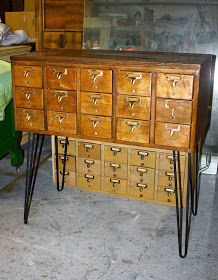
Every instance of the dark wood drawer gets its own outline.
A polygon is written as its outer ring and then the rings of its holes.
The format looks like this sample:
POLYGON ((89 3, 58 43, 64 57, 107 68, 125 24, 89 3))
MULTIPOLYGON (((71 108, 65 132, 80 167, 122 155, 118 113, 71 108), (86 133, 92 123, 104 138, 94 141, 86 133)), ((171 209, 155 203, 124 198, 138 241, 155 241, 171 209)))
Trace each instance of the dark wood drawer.
POLYGON ((37 130, 43 131, 45 129, 44 120, 44 111, 42 110, 25 109, 17 108, 16 111, 16 128, 19 130, 25 130, 27 129, 28 131, 37 130))
POLYGON ((26 108, 43 109, 43 90, 38 88, 30 88, 16 87, 15 89, 15 93, 16 107, 26 108))
POLYGON ((151 95, 151 73, 138 72, 124 71, 118 71, 117 91, 121 94, 125 94, 149 96, 151 95))
POLYGON ((48 111, 61 111, 75 113, 76 111, 76 93, 75 91, 71 91, 53 90, 46 90, 47 100, 47 105, 48 111))
POLYGON ((117 117, 129 118, 133 118, 146 120, 150 120, 150 97, 135 96, 127 95, 119 95, 117 96, 117 100, 116 111, 117 117))
POLYGON ((100 115, 107 116, 111 116, 112 114, 112 95, 110 94, 97 93, 85 92, 81 92, 81 112, 84 114, 100 115))
POLYGON ((54 132, 62 132, 71 134, 76 134, 77 130, 76 118, 76 114, 72 113, 71 113, 48 111, 47 113, 48 129, 49 131, 54 132))
POLYGON ((185 124, 191 124, 192 108, 192 102, 190 101, 181 100, 165 99, 158 98, 157 100, 156 107, 156 120, 162 122, 178 123, 185 124))
POLYGON ((14 68, 14 72, 13 74, 14 78, 14 82, 15 86, 26 87, 31 87, 42 88, 42 67, 38 66, 31 66, 19 65, 15 65, 14 68))
POLYGON ((74 68, 46 66, 46 78, 47 88, 54 89, 74 90, 76 90, 76 69, 74 68))
POLYGON ((93 69, 81 69, 81 90, 83 91, 100 92, 111 93, 112 91, 112 72, 111 70, 93 69))
POLYGON ((193 91, 193 76, 189 75, 172 74, 158 73, 157 78, 157 95, 158 97, 169 98, 183 99, 190 100, 192 99, 193 91))
POLYGON ((88 115, 81 115, 81 133, 82 135, 87 137, 92 136, 90 137, 105 138, 110 139, 112 134, 112 119, 109 117, 100 117, 88 115))
POLYGON ((150 122, 148 121, 135 120, 118 118, 117 121, 117 131, 116 136, 117 134, 117 140, 132 142, 145 143, 149 143, 149 136, 150 122))

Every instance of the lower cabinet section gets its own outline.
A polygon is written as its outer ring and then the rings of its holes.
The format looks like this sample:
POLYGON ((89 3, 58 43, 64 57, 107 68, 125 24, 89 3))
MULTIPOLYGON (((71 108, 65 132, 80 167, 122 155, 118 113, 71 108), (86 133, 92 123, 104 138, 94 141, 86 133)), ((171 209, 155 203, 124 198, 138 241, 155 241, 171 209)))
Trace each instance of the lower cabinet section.
MULTIPOLYGON (((172 151, 159 149, 140 149, 134 146, 120 145, 109 143, 85 140, 86 139, 68 139, 67 143, 64 137, 58 137, 58 145, 59 179, 61 183, 63 172, 64 149, 66 144, 68 145, 67 149, 65 179, 65 183, 66 187, 76 187, 91 191, 113 194, 133 199, 153 202, 171 206, 175 206, 175 193, 172 151)), ((180 159, 181 173, 177 175, 177 181, 181 182, 183 201, 185 202, 187 183, 187 153, 181 153, 180 159)), ((53 140, 53 170, 54 182, 56 182, 56 158, 53 140)))

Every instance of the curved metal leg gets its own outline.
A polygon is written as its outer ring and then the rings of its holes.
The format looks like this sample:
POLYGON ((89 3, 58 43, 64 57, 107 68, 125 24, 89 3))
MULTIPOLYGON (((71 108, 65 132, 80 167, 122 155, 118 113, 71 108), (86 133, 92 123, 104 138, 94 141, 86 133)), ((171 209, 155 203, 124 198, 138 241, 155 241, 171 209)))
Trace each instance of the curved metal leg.
POLYGON ((37 175, 41 154, 44 141, 44 135, 34 134, 29 134, 28 139, 27 161, 26 176, 25 194, 24 215, 24 223, 27 224, 30 209, 34 190, 37 175))
POLYGON ((58 143, 58 138, 59 137, 55 136, 55 145, 56 163, 56 179, 57 189, 58 191, 62 191, 64 188, 65 179, 66 171, 66 167, 67 153, 68 141, 68 137, 65 138, 64 151, 63 160, 62 158, 63 166, 63 170, 60 172, 59 171, 59 164, 58 143), (60 188, 59 176, 60 174, 62 175, 61 186, 60 188))
MULTIPOLYGON (((180 158, 180 153, 175 151, 173 151, 174 173, 175 188, 176 206, 177 225, 178 241, 179 255, 181 258, 185 258, 187 254, 188 250, 189 237, 191 222, 192 213, 191 208, 191 204, 190 199, 192 190, 191 187, 191 182, 190 180, 191 176, 188 176, 187 190, 186 197, 185 210, 184 212, 183 201, 183 197, 181 181, 181 177, 180 158), (183 215, 185 211, 185 219, 183 219, 183 215)), ((189 174, 191 171, 191 155, 189 152, 188 157, 188 164, 189 174)))

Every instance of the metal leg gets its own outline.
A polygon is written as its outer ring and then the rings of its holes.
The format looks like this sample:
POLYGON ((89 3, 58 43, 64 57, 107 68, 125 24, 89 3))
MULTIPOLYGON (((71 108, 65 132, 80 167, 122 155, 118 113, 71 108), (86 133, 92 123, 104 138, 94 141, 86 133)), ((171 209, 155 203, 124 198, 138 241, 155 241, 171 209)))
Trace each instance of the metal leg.
MULTIPOLYGON (((191 211, 191 207, 190 198, 192 190, 191 189, 191 183, 190 178, 192 177, 188 175, 187 191, 186 196, 185 215, 185 219, 183 219, 183 202, 182 191, 181 178, 180 157, 180 153, 175 151, 173 151, 174 173, 175 188, 176 204, 177 227, 178 236, 178 240, 179 256, 182 258, 186 257, 188 250, 188 246, 190 229, 192 212, 191 211)), ((188 171, 189 175, 190 175, 191 171, 191 155, 189 152, 188 157, 188 171)))
POLYGON ((62 191, 64 188, 66 169, 67 152, 68 142, 68 137, 65 138, 64 151, 63 160, 62 158, 63 165, 63 169, 59 174, 59 166, 58 143, 58 138, 59 137, 55 136, 55 145, 56 163, 56 179, 57 189, 58 191, 62 191), (61 188, 60 186, 59 177, 60 173, 62 175, 61 188))
POLYGON ((34 134, 29 134, 28 139, 27 161, 26 176, 25 194, 24 215, 24 223, 27 224, 28 220, 29 213, 31 205, 33 193, 37 175, 41 154, 42 149, 44 141, 44 135, 34 134))

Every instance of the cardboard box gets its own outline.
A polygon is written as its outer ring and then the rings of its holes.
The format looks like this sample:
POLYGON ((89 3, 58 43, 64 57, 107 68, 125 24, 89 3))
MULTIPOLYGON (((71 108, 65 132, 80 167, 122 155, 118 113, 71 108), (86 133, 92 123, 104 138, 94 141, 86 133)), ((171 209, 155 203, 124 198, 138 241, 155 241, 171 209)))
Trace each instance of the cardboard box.
POLYGON ((35 10, 35 0, 24 0, 24 11, 27 12, 34 12, 35 10))
POLYGON ((32 39, 35 39, 35 12, 5 12, 5 23, 10 27, 12 31, 19 30, 25 30, 32 39))

